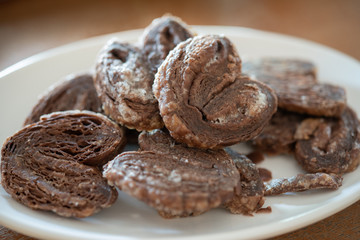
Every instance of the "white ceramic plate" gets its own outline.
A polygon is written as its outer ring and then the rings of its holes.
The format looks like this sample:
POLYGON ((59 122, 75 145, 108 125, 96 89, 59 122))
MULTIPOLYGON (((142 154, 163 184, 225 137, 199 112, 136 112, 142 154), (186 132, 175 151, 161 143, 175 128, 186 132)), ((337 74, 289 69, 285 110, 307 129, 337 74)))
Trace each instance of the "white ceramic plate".
MULTIPOLYGON (((257 214, 253 217, 233 215, 223 209, 215 209, 197 217, 167 220, 161 218, 155 211, 144 204, 122 193, 114 206, 86 219, 66 219, 47 212, 34 211, 16 202, 0 187, 0 224, 29 236, 50 239, 127 239, 253 239, 266 238, 292 231, 320 220, 341 210, 360 199, 360 168, 354 172, 345 175, 342 187, 336 191, 312 191, 267 198, 265 206, 272 206, 272 214, 257 214)), ((52 84, 68 74, 84 71, 92 68, 98 51, 109 38, 118 37, 124 41, 136 41, 142 30, 135 30, 83 40, 39 54, 18 63, 0 73, 0 143, 4 142, 5 138, 18 130, 40 94, 52 84)), ((318 75, 320 80, 344 86, 347 90, 349 104, 360 114, 360 91, 360 65, 358 61, 332 49, 311 42, 277 34, 235 27, 202 27, 193 27, 199 34, 223 34, 233 41, 242 57, 278 56, 303 58, 313 61, 318 67, 318 75)), ((302 171, 291 157, 281 156, 265 160, 260 166, 270 169, 274 178, 292 176, 302 171)))

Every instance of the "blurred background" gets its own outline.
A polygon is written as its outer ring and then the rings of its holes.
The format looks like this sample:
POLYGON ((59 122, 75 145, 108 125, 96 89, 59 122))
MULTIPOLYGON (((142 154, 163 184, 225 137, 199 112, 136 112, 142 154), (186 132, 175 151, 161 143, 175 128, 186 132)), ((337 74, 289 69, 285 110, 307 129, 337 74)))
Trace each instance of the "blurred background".
POLYGON ((292 35, 321 43, 346 53, 359 60, 360 56, 360 0, 354 0, 249 0, 199 0, 163 1, 159 0, 147 1, 143 0, 125 1, 105 0, 101 1, 89 0, 0 0, 0 71, 9 66, 25 58, 45 50, 78 40, 98 35, 132 29, 145 27, 155 18, 167 13, 171 13, 182 18, 186 22, 191 25, 229 25, 246 27, 292 35))

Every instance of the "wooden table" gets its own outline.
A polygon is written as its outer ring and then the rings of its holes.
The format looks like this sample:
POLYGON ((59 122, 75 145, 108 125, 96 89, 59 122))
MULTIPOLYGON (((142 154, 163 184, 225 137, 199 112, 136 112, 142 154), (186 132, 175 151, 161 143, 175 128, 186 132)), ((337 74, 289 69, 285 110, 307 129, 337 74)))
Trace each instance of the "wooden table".
MULTIPOLYGON (((78 40, 98 35, 125 30, 145 27, 155 18, 169 12, 180 17, 190 25, 230 25, 247 27, 282 33, 304 38, 329 46, 360 60, 360 1, 356 0, 334 1, 329 0, 271 1, 253 1, 249 0, 237 1, 218 1, 214 0, 208 1, 185 0, 179 1, 122 1, 60 0, 47 1, 35 0, 0 0, 0 71, 16 62, 32 55, 51 48, 78 40)), ((360 201, 344 210, 324 220, 294 232, 277 237, 272 239, 360 239, 360 201)), ((32 239, 0 226, 0 239, 32 239)))

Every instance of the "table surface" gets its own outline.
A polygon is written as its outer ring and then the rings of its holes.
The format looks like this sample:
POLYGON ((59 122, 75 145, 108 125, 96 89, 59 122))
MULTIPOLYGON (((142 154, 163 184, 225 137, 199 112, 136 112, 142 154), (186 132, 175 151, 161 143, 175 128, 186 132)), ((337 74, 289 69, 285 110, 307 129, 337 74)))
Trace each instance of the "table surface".
MULTIPOLYGON (((145 27, 155 18, 167 13, 171 13, 182 18, 187 23, 193 25, 229 25, 246 27, 292 35, 317 42, 339 50, 359 60, 360 56, 360 0, 319 0, 315 1, 309 0, 292 1, 280 0, 267 1, 235 0, 219 1, 215 0, 205 1, 200 0, 164 1, 147 1, 143 0, 129 1, 55 0, 51 1, 41 0, 0 0, 0 71, 13 64, 36 53, 81 39, 114 32, 145 27)), ((273 238, 277 240, 284 239, 360 239, 360 200, 344 210, 319 222, 296 231, 273 238)), ((32 238, 22 235, 4 227, 0 226, 0 239, 16 239, 27 240, 32 238)))

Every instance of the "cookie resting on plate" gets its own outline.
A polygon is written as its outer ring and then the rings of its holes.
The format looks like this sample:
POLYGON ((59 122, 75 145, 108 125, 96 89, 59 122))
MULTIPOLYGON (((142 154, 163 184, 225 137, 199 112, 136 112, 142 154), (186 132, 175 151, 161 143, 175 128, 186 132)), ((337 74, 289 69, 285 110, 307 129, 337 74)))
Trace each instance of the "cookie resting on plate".
POLYGON ((360 124, 356 114, 349 106, 344 111, 339 119, 333 118, 307 118, 302 121, 295 134, 296 143, 295 148, 295 157, 301 166, 307 171, 312 173, 317 172, 335 173, 340 174, 353 171, 356 169, 360 161, 360 124))
POLYGON ((94 82, 96 90, 103 105, 104 113, 117 122, 131 129, 146 130, 161 128, 163 125, 159 112, 156 100, 151 90, 153 82, 153 75, 145 57, 142 53, 140 49, 128 43, 123 43, 115 40, 109 42, 102 50, 99 56, 96 66, 96 75, 94 82))
POLYGON ((124 144, 124 130, 103 115, 87 111, 64 111, 42 116, 39 122, 28 125, 7 139, 2 148, 1 169, 1 183, 5 190, 17 201, 33 209, 52 211, 59 215, 67 217, 87 217, 113 204, 117 198, 117 191, 108 185, 101 172, 102 165, 108 161, 121 150, 124 144))
POLYGON ((318 116, 340 116, 346 106, 346 94, 344 88, 330 84, 318 82, 316 78, 316 67, 310 62, 296 59, 270 58, 266 58, 256 61, 248 61, 243 63, 243 73, 266 84, 273 88, 277 95, 279 108, 294 112, 318 116))
POLYGON ((198 215, 212 208, 219 207, 225 202, 231 199, 235 191, 239 194, 239 173, 229 155, 223 150, 205 150, 190 148, 182 144, 178 144, 167 134, 159 130, 155 130, 149 133, 144 132, 139 135, 139 143, 141 150, 137 151, 122 153, 105 165, 103 174, 110 184, 116 185, 120 190, 140 200, 153 207, 158 211, 160 215, 166 218, 191 216, 198 215))
POLYGON ((174 139, 191 147, 208 148, 214 149, 249 140, 259 134, 276 110, 277 104, 277 99, 274 92, 263 83, 241 76, 241 61, 234 46, 226 37, 216 35, 196 36, 179 44, 171 51, 157 72, 153 87, 154 94, 159 103, 159 109, 165 125, 174 139))
POLYGON ((101 51, 98 57, 96 68, 95 87, 103 105, 104 113, 120 124, 132 129, 140 131, 157 129, 163 127, 163 123, 159 113, 158 104, 153 94, 152 89, 155 74, 159 66, 165 58, 170 50, 176 46, 179 42, 183 41, 192 36, 186 25, 177 18, 167 16, 154 20, 152 24, 146 28, 138 44, 125 43, 118 40, 110 40, 101 51))

